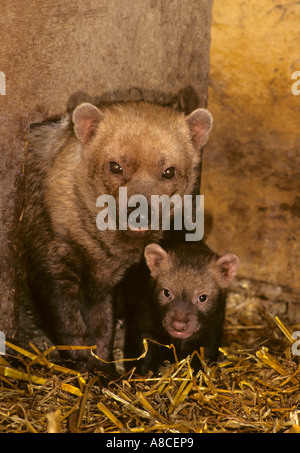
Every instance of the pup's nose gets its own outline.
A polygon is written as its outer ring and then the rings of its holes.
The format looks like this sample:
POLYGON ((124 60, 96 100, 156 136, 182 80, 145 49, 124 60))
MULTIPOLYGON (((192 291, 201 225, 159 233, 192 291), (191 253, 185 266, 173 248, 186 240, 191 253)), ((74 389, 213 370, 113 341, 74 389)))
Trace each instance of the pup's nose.
POLYGON ((183 320, 175 319, 173 319, 172 323, 172 327, 177 331, 181 332, 186 330, 188 326, 188 322, 183 320))

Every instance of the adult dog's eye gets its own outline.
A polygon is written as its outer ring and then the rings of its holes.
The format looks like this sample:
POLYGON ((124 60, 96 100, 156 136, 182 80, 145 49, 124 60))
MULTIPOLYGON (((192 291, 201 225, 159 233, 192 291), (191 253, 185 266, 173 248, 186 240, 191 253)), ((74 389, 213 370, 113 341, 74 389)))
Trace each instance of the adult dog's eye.
POLYGON ((163 292, 164 297, 169 299, 169 297, 170 299, 172 295, 171 293, 168 289, 164 289, 163 292))
POLYGON ((207 299, 207 295, 205 294, 203 294, 198 297, 198 301, 202 303, 206 301, 207 299))
POLYGON ((170 167, 165 170, 164 171, 162 175, 163 178, 167 179, 171 179, 175 176, 176 172, 176 171, 174 167, 170 167))
POLYGON ((110 170, 113 174, 121 174, 123 173, 123 169, 122 169, 121 165, 120 165, 116 162, 110 162, 109 166, 110 170))

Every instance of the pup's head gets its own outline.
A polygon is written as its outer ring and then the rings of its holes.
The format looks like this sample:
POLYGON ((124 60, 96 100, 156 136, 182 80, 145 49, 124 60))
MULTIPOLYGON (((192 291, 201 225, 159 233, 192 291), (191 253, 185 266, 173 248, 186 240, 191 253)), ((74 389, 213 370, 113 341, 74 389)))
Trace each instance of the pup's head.
POLYGON ((170 198, 176 194, 181 196, 192 193, 198 175, 200 158, 200 149, 207 141, 212 125, 212 116, 206 109, 197 109, 187 117, 183 114, 168 108, 146 103, 131 103, 117 104, 102 110, 89 103, 85 103, 78 106, 73 113, 73 120, 75 133, 81 145, 82 160, 86 162, 87 173, 95 198, 93 202, 102 194, 111 195, 116 201, 117 212, 121 207, 119 203, 119 188, 127 187, 127 200, 134 195, 143 195, 148 202, 148 212, 140 214, 141 218, 147 214, 148 220, 147 228, 143 227, 134 229, 129 226, 125 231, 119 231, 122 235, 130 233, 135 239, 148 235, 154 242, 159 236, 158 232, 151 231, 149 236, 151 210, 150 199, 151 195, 166 195, 170 198))
POLYGON ((202 329, 209 318, 217 313, 222 308, 221 304, 224 304, 224 291, 236 273, 239 266, 239 260, 236 255, 228 253, 219 258, 211 251, 203 253, 201 248, 185 246, 180 247, 180 253, 172 251, 168 253, 157 244, 149 244, 145 249, 145 258, 152 277, 155 281, 156 300, 159 306, 163 326, 172 337, 180 339, 187 339, 202 329))

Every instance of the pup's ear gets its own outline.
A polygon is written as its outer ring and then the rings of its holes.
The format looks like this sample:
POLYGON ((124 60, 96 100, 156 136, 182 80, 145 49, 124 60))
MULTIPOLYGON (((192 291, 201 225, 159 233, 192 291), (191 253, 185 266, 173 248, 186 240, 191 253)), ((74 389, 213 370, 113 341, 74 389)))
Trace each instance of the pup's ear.
POLYGON ((153 277, 157 276, 163 266, 167 263, 168 259, 168 255, 167 252, 158 245, 153 243, 146 246, 144 253, 147 265, 150 270, 151 274, 153 277))
POLYGON ((77 137, 80 142, 84 144, 88 143, 94 134, 96 130, 98 125, 103 118, 103 115, 97 107, 89 103, 82 103, 74 110, 72 119, 74 124, 74 130, 77 137))
POLYGON ((239 267, 239 258, 235 255, 231 253, 228 253, 223 256, 217 260, 216 264, 217 268, 218 279, 220 286, 224 288, 228 287, 230 282, 236 274, 239 267))
POLYGON ((192 143, 196 149, 200 149, 206 142, 209 136, 210 130, 211 132, 213 122, 213 118, 211 114, 208 110, 204 109, 197 109, 187 116, 186 120, 190 129, 191 133, 192 143))

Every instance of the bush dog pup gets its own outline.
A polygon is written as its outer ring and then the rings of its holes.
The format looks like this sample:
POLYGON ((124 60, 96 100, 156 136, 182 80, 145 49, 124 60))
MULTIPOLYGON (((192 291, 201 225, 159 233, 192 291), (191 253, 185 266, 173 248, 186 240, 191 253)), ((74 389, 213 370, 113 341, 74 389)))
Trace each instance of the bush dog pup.
MULTIPOLYGON (((165 243, 164 248, 157 244, 148 244, 145 249, 145 262, 131 269, 123 283, 125 285, 127 332, 126 336, 125 357, 130 358, 139 357, 143 352, 143 338, 149 338, 166 345, 173 344, 179 360, 189 355, 195 350, 200 352, 200 347, 204 347, 205 358, 211 361, 216 361, 218 357, 218 349, 221 344, 225 312, 226 298, 226 290, 231 280, 235 275, 239 266, 239 258, 230 252, 220 257, 210 250, 203 241, 193 243, 178 243, 171 245, 165 243)), ((165 360, 175 361, 173 352, 167 348, 148 342, 149 349, 146 357, 135 362, 138 373, 145 375, 149 370, 156 372, 165 360)), ((132 362, 128 361, 127 366, 132 368, 132 362)))

